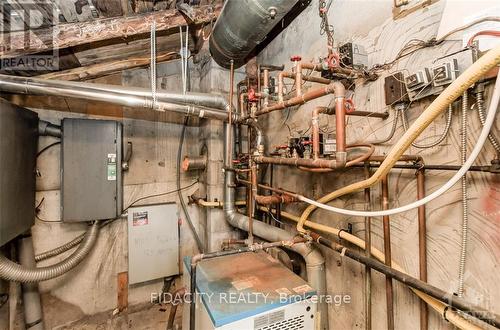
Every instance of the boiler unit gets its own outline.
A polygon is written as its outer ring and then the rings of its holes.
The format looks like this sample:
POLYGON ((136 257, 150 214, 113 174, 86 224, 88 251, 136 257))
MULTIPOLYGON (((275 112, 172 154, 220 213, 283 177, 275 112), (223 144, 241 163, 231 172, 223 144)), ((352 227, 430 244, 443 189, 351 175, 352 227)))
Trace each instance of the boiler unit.
MULTIPOLYGON (((263 330, 279 329, 283 330, 314 329, 317 321, 316 292, 301 278, 268 254, 263 252, 248 252, 239 254, 204 260, 197 265, 196 274, 196 307, 195 328, 201 330, 215 329, 219 330, 240 329, 263 330)), ((189 288, 190 258, 185 257, 184 262, 184 282, 189 288)), ((189 329, 189 303, 185 303, 183 314, 183 329, 189 329)))

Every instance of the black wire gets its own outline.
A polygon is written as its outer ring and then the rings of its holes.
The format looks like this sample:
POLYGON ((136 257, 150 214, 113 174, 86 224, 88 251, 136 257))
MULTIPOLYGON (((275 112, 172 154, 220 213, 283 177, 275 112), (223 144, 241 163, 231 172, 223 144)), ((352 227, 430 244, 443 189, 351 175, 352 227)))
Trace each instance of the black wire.
POLYGON ((62 144, 61 143, 61 141, 57 141, 53 143, 46 146, 39 151, 38 152, 36 155, 37 158, 46 151, 52 147, 56 145, 62 144))
POLYGON ((0 308, 2 308, 7 302, 9 298, 9 295, 7 294, 0 294, 0 308))
POLYGON ((166 195, 173 193, 179 192, 183 190, 187 189, 193 186, 198 183, 198 180, 195 181, 187 186, 183 187, 173 190, 162 193, 155 194, 141 197, 137 199, 128 205, 123 211, 124 212, 128 210, 129 208, 133 206, 140 201, 151 198, 158 197, 166 195))

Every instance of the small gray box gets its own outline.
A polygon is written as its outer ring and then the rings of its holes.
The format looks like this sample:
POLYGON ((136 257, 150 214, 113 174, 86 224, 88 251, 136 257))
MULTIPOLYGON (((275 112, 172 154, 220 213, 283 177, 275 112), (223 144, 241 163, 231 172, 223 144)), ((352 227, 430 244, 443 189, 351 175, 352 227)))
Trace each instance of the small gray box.
POLYGON ((160 278, 179 274, 179 228, 177 210, 176 204, 161 204, 145 206, 132 207, 128 209, 128 245, 129 283, 132 284, 144 282, 160 278))
POLYGON ((115 121, 65 118, 62 122, 63 131, 61 165, 61 176, 62 188, 61 195, 62 220, 68 222, 114 219, 121 215, 123 204, 122 170, 121 166, 122 154, 122 124, 115 121))
POLYGON ((31 228, 34 221, 35 211, 35 172, 38 135, 38 117, 36 113, 14 105, 0 98, 0 217, 0 247, 6 243, 31 228))

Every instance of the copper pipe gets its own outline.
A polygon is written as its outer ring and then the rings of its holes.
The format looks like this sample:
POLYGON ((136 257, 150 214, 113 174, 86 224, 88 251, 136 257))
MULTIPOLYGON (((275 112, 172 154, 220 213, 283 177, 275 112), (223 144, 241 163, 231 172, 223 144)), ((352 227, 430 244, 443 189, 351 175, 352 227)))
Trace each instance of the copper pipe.
POLYGON ((273 157, 262 156, 254 157, 254 161, 258 163, 263 163, 281 165, 295 166, 296 167, 302 166, 312 168, 327 168, 325 169, 339 168, 341 167, 339 163, 334 159, 333 160, 327 159, 313 159, 295 158, 273 157))
MULTIPOLYGON (((345 88, 342 83, 338 82, 333 82, 332 84, 306 92, 299 97, 295 97, 285 101, 282 100, 271 106, 266 107, 256 112, 255 115, 257 116, 269 113, 274 111, 281 110, 293 106, 303 104, 311 100, 330 94, 334 93, 338 97, 345 97, 345 88)), ((242 120, 249 119, 244 117, 242 120)), ((283 87, 281 82, 281 91, 283 87)))
POLYGON ((318 173, 328 173, 334 171, 334 169, 326 168, 311 168, 303 166, 298 166, 299 169, 304 171, 318 173))
MULTIPOLYGON (((427 258, 426 235, 426 214, 425 205, 423 205, 418 208, 419 237, 419 272, 420 278, 423 282, 427 282, 427 258)), ((425 170, 424 169, 416 171, 417 181, 417 199, 419 200, 425 197, 425 170)), ((420 302, 420 330, 428 330, 428 307, 426 303, 422 299, 420 302)))
POLYGON ((346 156, 346 147, 345 124, 346 113, 345 106, 345 99, 344 95, 335 95, 336 123, 336 159, 342 158, 341 159, 345 164, 346 156), (344 153, 340 156, 339 153, 344 153))
POLYGON ((269 71, 268 69, 264 69, 263 72, 263 82, 262 91, 259 91, 265 95, 264 100, 264 105, 266 108, 269 102, 269 93, 270 95, 269 86, 269 71))
POLYGON ((295 80, 296 96, 301 96, 302 94, 302 65, 300 62, 296 62, 295 65, 295 80))
POLYGON ((240 106, 239 112, 241 115, 242 116, 247 116, 248 114, 248 112, 246 108, 245 107, 245 99, 248 95, 248 93, 241 93, 239 97, 239 108, 240 106))
POLYGON ((261 205, 268 206, 278 204, 286 204, 296 202, 298 202, 298 199, 296 197, 285 194, 281 195, 277 195, 276 194, 268 196, 256 195, 255 198, 256 202, 261 205))
POLYGON ((334 159, 327 159, 321 158, 315 159, 293 158, 257 156, 252 159, 257 163, 263 163, 280 165, 295 166, 301 168, 301 167, 306 167, 315 171, 313 172, 325 172, 323 171, 316 171, 316 169, 336 169, 340 168, 349 167, 358 163, 363 162, 369 158, 373 153, 375 149, 373 145, 366 144, 359 144, 355 145, 349 145, 346 149, 362 147, 366 147, 370 149, 365 153, 353 160, 345 163, 341 163, 334 159))
MULTIPOLYGON (((387 329, 394 330, 394 313, 393 290, 392 280, 390 276, 386 276, 386 292, 387 314, 387 329)), ((391 268, 391 251, 390 228, 390 221, 389 216, 383 216, 384 249, 385 259, 385 264, 391 268)), ((387 210, 389 208, 388 185, 388 181, 387 176, 384 176, 381 181, 382 207, 383 210, 387 210)))
MULTIPOLYGON (((422 162, 423 160, 422 156, 418 155, 401 155, 398 160, 398 161, 403 162, 411 162, 409 161, 418 162, 422 162)), ((386 158, 386 156, 380 155, 372 155, 374 156, 370 156, 368 160, 370 161, 379 162, 383 162, 386 158)))
MULTIPOLYGON (((278 74, 278 104, 283 102, 283 94, 284 80, 283 82, 285 72, 283 71, 278 74)), ((268 108, 269 107, 265 107, 264 109, 268 108)))
MULTIPOLYGON (((358 111, 354 110, 356 111, 347 112, 346 115, 351 116, 368 117, 375 118, 386 119, 389 117, 389 113, 387 112, 382 112, 384 113, 378 112, 362 111, 358 111)), ((333 113, 331 114, 335 114, 335 109, 333 108, 329 108, 329 112, 330 111, 333 113)))
MULTIPOLYGON (((267 185, 261 184, 259 182, 258 187, 267 190, 283 195, 288 195, 293 197, 298 198, 299 195, 296 193, 277 188, 272 187, 267 185)), ((251 186, 252 183, 250 181, 237 177, 237 181, 244 184, 248 186, 251 186)))
POLYGON ((319 123, 319 114, 323 112, 328 108, 322 107, 317 107, 313 110, 312 115, 312 138, 313 146, 312 144, 313 154, 313 159, 319 159, 320 151, 320 143, 319 138, 320 140, 319 123))
MULTIPOLYGON (((365 315, 366 313, 365 322, 365 330, 371 330, 372 326, 371 285, 371 269, 369 266, 365 266, 365 315)), ((371 217, 364 217, 365 231, 365 253, 366 257, 371 258, 371 217)), ((370 187, 364 189, 365 208, 366 212, 370 210, 371 200, 370 187)), ((365 178, 370 178, 370 173, 369 164, 365 162, 364 172, 365 174, 365 178)))

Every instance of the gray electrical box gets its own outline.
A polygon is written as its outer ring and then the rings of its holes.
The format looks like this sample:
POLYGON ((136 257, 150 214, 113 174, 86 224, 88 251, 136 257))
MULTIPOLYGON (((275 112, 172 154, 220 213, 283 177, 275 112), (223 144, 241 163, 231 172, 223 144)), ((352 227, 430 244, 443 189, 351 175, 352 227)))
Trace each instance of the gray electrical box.
POLYGON ((36 113, 14 105, 0 98, 0 226, 0 247, 6 243, 31 228, 34 221, 35 211, 35 173, 38 136, 38 117, 36 113))
POLYGON ((123 205, 122 166, 122 123, 106 120, 74 119, 65 118, 62 122, 63 135, 62 140, 61 169, 61 208, 62 220, 68 222, 114 219, 121 215, 123 205))
POLYGON ((128 209, 128 245, 129 283, 134 284, 179 274, 179 234, 178 213, 176 204, 162 204, 132 207, 128 209))

